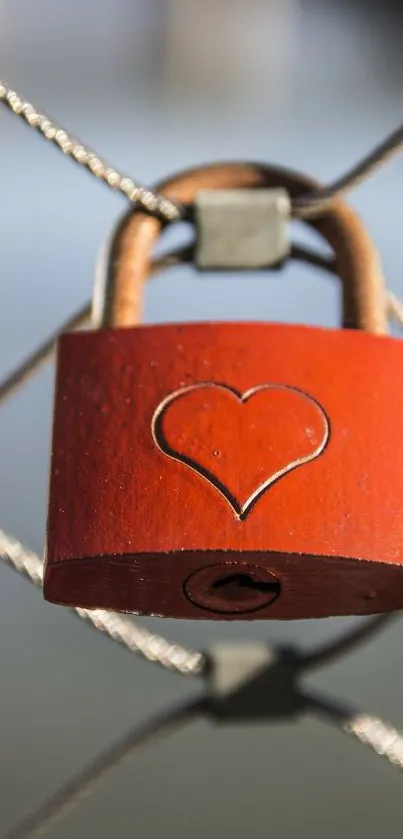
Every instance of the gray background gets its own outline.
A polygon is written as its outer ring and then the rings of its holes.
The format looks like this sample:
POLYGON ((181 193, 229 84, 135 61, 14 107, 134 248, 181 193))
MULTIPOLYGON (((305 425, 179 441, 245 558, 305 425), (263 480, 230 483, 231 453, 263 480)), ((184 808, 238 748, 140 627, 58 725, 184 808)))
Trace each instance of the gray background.
MULTIPOLYGON (((2 0, 0 7, 0 75, 112 161, 146 183, 186 165, 217 159, 252 158, 288 164, 326 179, 337 175, 401 120, 403 67, 401 55, 402 22, 399 4, 279 0, 69 0, 2 0)), ((402 779, 374 756, 316 720, 304 719, 294 725, 240 726, 217 730, 202 721, 140 753, 112 775, 99 792, 53 831, 52 836, 173 836, 290 837, 400 837, 402 779)), ((3 566, 0 570, 0 825, 1 831, 46 798, 50 792, 147 714, 197 691, 197 687, 131 657, 74 620, 68 613, 44 603, 38 592, 3 566)), ((95 262, 101 244, 124 207, 123 201, 70 163, 9 114, 1 110, 0 369, 4 376, 43 336, 90 296, 95 262)), ((339 311, 339 288, 319 273, 297 266, 264 279, 254 276, 225 282, 217 277, 202 283, 185 270, 172 271, 148 288, 146 320, 262 318, 336 325, 339 311)), ((50 365, 0 412, 0 525, 40 552, 44 538, 53 377, 50 365)), ((400 621, 364 649, 311 679, 314 685, 403 725, 400 621)), ((403 295, 401 267, 401 161, 396 161, 352 196, 381 251, 389 286, 403 295)), ((315 644, 355 619, 279 624, 220 624, 145 620, 146 624, 183 643, 206 647, 214 638, 247 637, 315 644)))

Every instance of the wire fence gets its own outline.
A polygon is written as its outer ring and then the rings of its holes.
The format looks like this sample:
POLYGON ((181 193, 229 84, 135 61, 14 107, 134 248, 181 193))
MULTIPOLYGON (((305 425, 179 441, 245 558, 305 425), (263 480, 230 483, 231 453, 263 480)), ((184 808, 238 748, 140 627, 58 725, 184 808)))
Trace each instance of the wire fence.
MULTIPOLYGON (((396 617, 381 615, 365 621, 353 630, 312 652, 302 653, 296 648, 292 650, 271 650, 268 644, 268 662, 266 668, 260 668, 257 675, 250 673, 249 666, 243 678, 244 659, 239 657, 239 677, 236 687, 222 698, 215 690, 214 669, 221 665, 213 649, 210 653, 194 652, 177 645, 171 645, 159 636, 137 626, 128 618, 99 610, 73 609, 72 613, 126 648, 165 668, 186 675, 199 676, 206 684, 205 692, 200 699, 187 701, 172 710, 163 711, 156 717, 130 732, 80 772, 28 817, 5 835, 2 839, 32 839, 41 835, 64 817, 86 797, 95 792, 108 773, 118 767, 137 750, 159 736, 200 718, 206 718, 220 722, 253 721, 257 712, 267 722, 276 721, 280 708, 282 717, 311 714, 331 723, 398 769, 403 770, 403 734, 378 717, 357 711, 348 703, 341 703, 330 698, 306 692, 300 686, 301 677, 315 668, 327 665, 353 651, 361 644, 368 641, 396 617)), ((43 564, 40 558, 0 530, 0 558, 36 586, 42 586, 43 564)))
MULTIPOLYGON (((140 186, 135 179, 121 173, 45 114, 41 112, 5 82, 0 80, 0 103, 21 119, 44 138, 59 148, 61 152, 106 184, 110 188, 121 192, 127 199, 151 214, 159 216, 168 222, 185 218, 184 208, 153 191, 140 186)), ((291 199, 292 213, 294 218, 305 219, 319 216, 325 212, 333 199, 343 195, 363 182, 395 155, 401 152, 403 147, 403 123, 348 171, 328 185, 313 190, 307 194, 291 199)))
MULTIPOLYGON (((275 720, 279 708, 290 709, 290 713, 313 714, 331 723, 400 770, 403 766, 403 735, 377 717, 356 711, 351 705, 304 691, 299 682, 305 673, 352 652, 357 646, 370 639, 394 618, 382 615, 366 621, 349 633, 311 652, 268 650, 267 666, 256 676, 242 670, 242 655, 239 659, 238 686, 223 698, 215 692, 214 671, 221 665, 214 652, 197 651, 172 643, 140 626, 127 617, 106 611, 76 608, 69 610, 78 618, 133 653, 181 675, 201 678, 207 684, 202 697, 165 712, 132 731, 80 772, 36 811, 7 834, 3 839, 31 839, 40 835, 63 817, 88 794, 92 793, 108 773, 153 738, 201 717, 233 723, 234 718, 253 719, 258 700, 259 714, 264 709, 267 721, 275 720), (239 684, 243 688, 240 702, 239 684)), ((133 178, 122 174, 6 85, 0 81, 0 102, 70 158, 134 204, 168 222, 183 218, 183 208, 137 183, 133 178)), ((334 198, 359 184, 403 147, 403 125, 393 133, 347 173, 330 184, 292 201, 292 216, 303 219, 322 215, 334 198)), ((89 302, 64 323, 0 384, 0 404, 10 397, 53 355, 58 338, 63 332, 80 328, 91 318, 92 306, 89 302)), ((41 558, 0 529, 0 559, 40 589, 43 581, 43 564, 41 558)), ((334 261, 296 244, 291 251, 291 258, 302 260, 328 271, 334 271, 334 261)), ((192 260, 192 249, 185 248, 154 261, 152 272, 192 260)), ((390 316, 403 326, 403 304, 389 291, 387 302, 390 316)))

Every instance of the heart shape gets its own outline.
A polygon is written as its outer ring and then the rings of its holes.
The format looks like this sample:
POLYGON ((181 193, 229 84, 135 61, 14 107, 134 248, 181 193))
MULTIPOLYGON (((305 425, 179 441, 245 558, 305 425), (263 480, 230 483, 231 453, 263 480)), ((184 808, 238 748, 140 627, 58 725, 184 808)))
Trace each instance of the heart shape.
POLYGON ((325 411, 316 399, 305 392, 292 386, 274 383, 258 385, 242 393, 226 384, 213 382, 202 382, 184 387, 170 394, 158 405, 152 420, 152 434, 155 443, 162 453, 192 469, 222 494, 240 520, 244 520, 258 499, 276 482, 295 469, 318 458, 326 448, 330 434, 330 423, 325 411))

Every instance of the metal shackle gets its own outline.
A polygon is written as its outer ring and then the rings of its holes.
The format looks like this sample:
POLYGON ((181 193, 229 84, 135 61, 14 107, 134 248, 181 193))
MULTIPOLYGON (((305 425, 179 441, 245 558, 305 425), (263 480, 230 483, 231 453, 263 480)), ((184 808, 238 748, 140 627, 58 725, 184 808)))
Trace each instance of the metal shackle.
MULTIPOLYGON (((387 333, 387 316, 385 283, 377 252, 365 227, 354 210, 338 199, 334 199, 324 213, 305 222, 322 236, 334 252, 336 274, 341 278, 343 311, 342 323, 345 328, 361 329, 376 334, 387 333)), ((164 226, 162 221, 139 210, 130 210, 123 218, 115 230, 111 243, 103 303, 102 326, 117 327, 133 326, 141 320, 143 287, 149 275, 153 248, 164 226)), ((292 199, 317 188, 318 184, 304 175, 282 168, 252 163, 221 163, 190 169, 159 183, 156 188, 164 196, 180 203, 191 214, 194 199, 200 190, 284 188, 292 199)))

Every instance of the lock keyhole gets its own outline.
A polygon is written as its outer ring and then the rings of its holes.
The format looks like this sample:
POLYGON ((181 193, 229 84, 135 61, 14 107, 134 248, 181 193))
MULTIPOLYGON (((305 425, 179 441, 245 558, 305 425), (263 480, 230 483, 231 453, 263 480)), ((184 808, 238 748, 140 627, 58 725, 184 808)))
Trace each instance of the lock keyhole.
POLYGON ((213 612, 224 614, 239 614, 256 611, 269 606, 281 595, 281 583, 272 573, 263 567, 237 562, 225 562, 221 564, 204 567, 193 573, 186 581, 184 587, 185 594, 195 605, 213 612))
POLYGON ((280 591, 280 584, 277 579, 273 582, 268 582, 253 579, 249 574, 239 573, 235 573, 217 580, 212 585, 213 590, 220 590, 220 596, 229 601, 234 601, 255 599, 263 593, 270 593, 277 597, 280 591))

